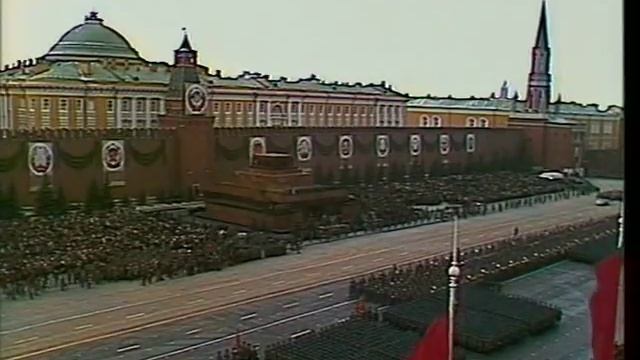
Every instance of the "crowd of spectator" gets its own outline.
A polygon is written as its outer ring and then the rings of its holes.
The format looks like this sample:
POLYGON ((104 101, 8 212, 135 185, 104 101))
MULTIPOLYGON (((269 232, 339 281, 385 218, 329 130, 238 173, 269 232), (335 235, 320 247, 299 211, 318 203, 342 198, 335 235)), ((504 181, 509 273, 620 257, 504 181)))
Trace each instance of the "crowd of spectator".
POLYGON ((142 285, 186 275, 219 269, 237 262, 238 252, 246 238, 245 234, 234 231, 226 227, 180 221, 169 216, 145 214, 130 208, 115 208, 109 211, 90 214, 76 212, 53 218, 47 217, 31 217, 4 221, 0 221, 0 287, 3 293, 10 298, 25 297, 33 298, 48 288, 58 288, 64 291, 70 286, 91 287, 102 282, 125 280, 140 280, 142 285))
MULTIPOLYGON (((51 288, 65 290, 70 286, 91 287, 102 282, 125 280, 139 280, 144 285, 177 277, 215 270, 240 262, 284 254, 282 241, 272 239, 269 234, 255 231, 241 231, 205 222, 186 222, 173 217, 143 213, 126 206, 95 213, 71 212, 55 217, 39 216, 0 221, 0 288, 3 294, 11 298, 25 297, 32 298, 51 288)), ((567 183, 543 180, 530 175, 505 172, 495 174, 459 175, 430 179, 417 183, 394 183, 351 187, 352 192, 362 207, 361 216, 353 222, 344 223, 339 216, 323 214, 312 218, 286 240, 292 249, 300 251, 302 241, 358 231, 380 229, 381 227, 424 219, 439 221, 448 216, 444 208, 426 208, 444 202, 459 203, 462 216, 523 206, 569 196, 567 183), (503 205, 486 204, 497 200, 508 200, 503 205), (532 194, 539 197, 521 199, 532 194)))
POLYGON ((359 231, 370 231, 390 226, 423 220, 434 222, 446 220, 450 213, 446 207, 456 207, 460 216, 465 217, 527 206, 586 194, 597 190, 587 183, 577 179, 553 180, 542 179, 531 174, 503 171, 494 173, 480 174, 454 175, 430 178, 417 182, 400 182, 380 183, 376 185, 366 184, 356 185, 349 188, 361 209, 359 216, 354 221, 349 221, 338 215, 321 214, 315 217, 310 217, 303 228, 307 230, 302 237, 306 239, 315 239, 334 236, 338 234, 359 231), (328 229, 322 232, 314 232, 315 229, 328 229))

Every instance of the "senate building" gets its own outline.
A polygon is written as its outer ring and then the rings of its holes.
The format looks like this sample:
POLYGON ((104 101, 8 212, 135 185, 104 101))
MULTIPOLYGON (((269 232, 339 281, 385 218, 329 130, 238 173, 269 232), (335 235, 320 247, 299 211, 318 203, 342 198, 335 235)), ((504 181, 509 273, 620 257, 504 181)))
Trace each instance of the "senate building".
MULTIPOLYGON (((96 12, 91 12, 82 23, 67 31, 46 54, 36 59, 22 60, 0 71, 0 128, 15 129, 57 128, 80 129, 115 128, 158 128, 158 116, 166 113, 165 101, 172 91, 170 81, 172 65, 145 60, 123 35, 106 25, 96 12)), ((196 77, 206 89, 206 115, 211 118, 213 127, 268 127, 291 126, 328 127, 398 127, 404 125, 407 97, 384 83, 374 84, 327 82, 312 75, 305 79, 291 80, 284 78, 275 79, 263 74, 248 71, 234 77, 224 77, 220 71, 211 72, 205 67, 198 64, 196 77)), ((190 61, 197 65, 197 51, 192 48, 186 33, 181 44, 175 52, 175 67, 190 61)))

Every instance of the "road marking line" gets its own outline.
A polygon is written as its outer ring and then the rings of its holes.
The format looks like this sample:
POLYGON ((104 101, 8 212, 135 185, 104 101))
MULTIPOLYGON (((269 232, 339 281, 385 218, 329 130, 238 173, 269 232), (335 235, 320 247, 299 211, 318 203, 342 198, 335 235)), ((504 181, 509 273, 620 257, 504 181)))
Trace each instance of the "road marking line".
POLYGON ((126 305, 122 305, 75 315, 63 318, 55 319, 36 324, 28 325, 16 329, 0 331, 0 335, 4 335, 53 324, 90 316, 138 306, 156 303, 172 299, 211 291, 223 288, 252 282, 282 274, 295 273, 309 269, 323 267, 333 264, 351 260, 392 250, 385 248, 366 253, 361 253, 333 260, 319 264, 313 264, 272 273, 248 279, 240 280, 227 280, 216 285, 191 292, 181 294, 177 294, 152 300, 143 301, 126 305))
POLYGON ((15 342, 14 344, 19 344, 28 342, 33 341, 39 338, 38 336, 36 336, 26 339, 20 340, 15 342))
POLYGON ((290 336, 291 339, 294 339, 301 336, 308 334, 312 332, 310 329, 306 329, 308 330, 305 330, 295 333, 290 336))
POLYGON ((204 301, 204 299, 199 299, 195 300, 188 302, 188 304, 194 304, 199 303, 204 301))
POLYGON ((342 267, 343 270, 345 270, 349 269, 353 267, 353 265, 350 265, 342 267))
MULTIPOLYGON (((397 247, 378 250, 371 252, 354 255, 320 264, 314 264, 261 276, 251 279, 247 279, 239 281, 227 280, 214 286, 194 291, 190 293, 173 295, 126 305, 122 305, 57 319, 51 320, 36 324, 28 325, 16 329, 0 331, 0 335, 4 335, 57 323, 76 319, 137 306, 165 301, 174 298, 206 292, 226 287, 254 281, 270 277, 276 275, 300 271, 311 268, 324 266, 357 258, 387 251, 407 245, 407 243, 397 247)), ((576 210, 582 210, 586 211, 583 217, 587 217, 593 215, 603 215, 601 209, 594 210, 590 204, 581 207, 575 208, 555 214, 548 215, 549 218, 554 220, 568 216, 572 217, 572 222, 580 221, 582 219, 576 217, 576 210)), ((492 229, 496 227, 509 227, 506 225, 520 223, 526 220, 525 218, 517 218, 510 221, 504 221, 486 226, 477 226, 479 227, 460 231, 460 236, 468 232, 478 232, 484 230, 492 229)), ((503 214, 497 213, 488 215, 500 219, 503 214)), ((435 238, 444 238, 450 235, 435 236, 435 238)), ((546 220, 539 220, 538 223, 546 223, 546 220)), ((372 234, 374 237, 380 234, 372 234)))
POLYGON ((91 324, 87 324, 85 325, 75 327, 75 330, 79 330, 89 328, 94 326, 91 324))
POLYGON ((241 320, 247 320, 253 318, 257 316, 257 313, 250 313, 252 314, 248 314, 242 317, 241 316, 241 320))
POLYGON ((328 292, 330 293, 324 293, 326 294, 319 295, 320 300, 321 299, 333 296, 333 292, 328 292))
POLYGON ((138 349, 142 346, 137 344, 136 345, 132 345, 127 347, 117 349, 117 353, 125 352, 138 349))
MULTIPOLYGON (((210 308, 134 327, 127 328, 114 332, 77 340, 24 354, 15 356, 9 360, 17 360, 39 355, 78 345, 122 335, 173 322, 190 318, 204 314, 215 312, 266 299, 311 289, 365 275, 389 269, 390 265, 377 268, 369 269, 357 274, 350 274, 330 279, 277 292, 275 291, 247 299, 210 308)), ((559 226, 588 220, 585 218, 575 218, 575 208, 560 213, 547 215, 554 223, 549 226, 559 226), (570 221, 557 221, 568 217, 570 221)), ((508 229, 510 223, 523 223, 527 220, 523 217, 509 222, 501 222, 497 224, 492 224, 487 227, 481 226, 460 233, 473 232, 477 233, 485 229, 490 229, 499 226, 508 229)), ((406 265, 445 254, 449 251, 423 255, 401 262, 397 266, 406 265)), ((31 325, 18 329, 0 332, 0 334, 11 333, 62 321, 58 319, 39 324, 31 325)), ((474 246, 482 245, 495 242, 495 240, 475 242, 463 241, 463 245, 468 242, 474 246)), ((319 267, 348 260, 344 258, 317 265, 312 265, 308 267, 319 267)), ((588 214, 600 218, 608 216, 613 214, 600 214, 590 209, 588 214)), ((391 250, 394 248, 387 248, 362 255, 370 255, 391 250)), ((145 304, 158 302, 158 300, 141 302, 145 304)), ((211 290, 210 288, 193 292, 196 293, 211 290)), ((85 317, 89 314, 82 314, 73 318, 85 317)), ((104 313, 108 310, 101 310, 92 313, 104 313)), ((284 272, 293 272, 301 270, 299 268, 284 272)), ((188 294, 171 296, 170 298, 180 297, 188 294)), ((256 277, 243 282, 256 281, 256 277)), ((445 235, 436 237, 444 239, 449 235, 445 235)), ((236 284, 228 284, 220 287, 232 286, 236 284)), ((119 308, 134 306, 135 304, 128 306, 120 306, 119 308)), ((351 259, 362 256, 350 256, 351 259)), ((406 243, 395 248, 408 245, 406 243)))
POLYGON ((126 316, 126 319, 132 319, 144 316, 146 314, 142 312, 142 313, 133 314, 133 315, 126 316))
POLYGON ((244 289, 242 289, 237 291, 236 290, 233 294, 235 295, 236 294, 241 294, 246 292, 248 290, 244 289))
POLYGON ((293 302, 285 305, 283 305, 283 308, 287 308, 294 307, 300 304, 297 302, 293 302))
POLYGON ((277 281, 273 283, 273 285, 277 285, 285 283, 285 281, 283 280, 279 280, 281 281, 277 281))
POLYGON ((206 341, 202 343, 190 346, 163 354, 158 355, 144 360, 158 360, 167 358, 201 348, 207 346, 212 345, 236 338, 238 336, 244 336, 252 333, 300 319, 347 305, 349 305, 357 302, 359 300, 350 300, 344 302, 332 305, 309 312, 293 316, 270 323, 266 324, 250 329, 242 331, 239 333, 235 333, 216 339, 206 341))
POLYGON ((189 335, 194 334, 201 331, 201 330, 199 327, 198 329, 194 329, 189 331, 185 333, 185 335, 189 335))
POLYGON ((384 260, 383 258, 377 258, 372 261, 374 262, 378 262, 384 260))
POLYGON ((404 256, 409 254, 408 250, 407 252, 404 252, 400 253, 400 256, 404 256))

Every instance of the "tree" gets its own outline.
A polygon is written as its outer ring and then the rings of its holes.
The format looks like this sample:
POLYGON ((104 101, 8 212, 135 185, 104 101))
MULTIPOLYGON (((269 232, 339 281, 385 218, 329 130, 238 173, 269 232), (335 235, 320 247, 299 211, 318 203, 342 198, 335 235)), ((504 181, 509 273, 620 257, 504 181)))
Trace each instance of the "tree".
POLYGON ((131 206, 131 202, 129 196, 125 194, 124 198, 122 198, 121 203, 122 207, 127 208, 131 206))
POLYGON ((351 184, 351 172, 349 168, 345 166, 340 170, 340 178, 339 180, 342 186, 351 184))
POLYGON ((111 193, 111 189, 109 185, 105 183, 102 189, 102 193, 100 199, 100 209, 109 209, 113 208, 114 202, 113 203, 113 198, 111 193))
POLYGON ((433 162, 429 170, 431 176, 434 177, 438 177, 442 175, 443 173, 443 167, 440 159, 438 158, 433 161, 433 162))
POLYGON ((56 194, 55 203, 55 209, 54 211, 55 215, 62 215, 66 213, 68 209, 68 203, 62 187, 58 187, 57 196, 56 194))
POLYGON ((102 202, 100 191, 95 180, 93 180, 90 185, 87 194, 85 201, 84 207, 86 212, 92 212, 101 208, 102 202))
POLYGON ((36 214, 43 216, 55 214, 56 202, 55 196, 48 176, 43 176, 42 182, 35 200, 35 206, 36 214))
MULTIPOLYGON (((146 193, 143 191, 142 191, 139 196, 137 200, 138 200, 138 205, 146 205, 147 201, 146 193)), ((190 190, 188 193, 189 194, 191 194, 190 190)))
POLYGON ((368 184, 370 184, 374 182, 375 178, 374 179, 375 174, 374 165, 370 162, 365 166, 364 177, 364 182, 368 184))

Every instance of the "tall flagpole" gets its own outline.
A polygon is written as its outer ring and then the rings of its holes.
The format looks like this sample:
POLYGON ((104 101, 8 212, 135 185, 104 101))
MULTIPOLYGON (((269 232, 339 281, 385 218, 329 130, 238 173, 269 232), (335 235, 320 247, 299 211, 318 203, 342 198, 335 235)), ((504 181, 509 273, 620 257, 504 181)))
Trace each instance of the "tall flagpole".
POLYGON ((618 241, 617 246, 619 249, 622 248, 623 244, 623 230, 624 226, 623 222, 624 210, 624 202, 621 202, 620 208, 620 212, 618 220, 619 226, 618 241))
MULTIPOLYGON (((617 296, 616 325, 614 339, 614 343, 618 345, 624 344, 624 270, 623 272, 624 262, 622 262, 622 268, 620 272, 617 296)), ((619 226, 618 231, 618 242, 617 246, 620 250, 624 243, 623 232, 624 228, 624 224, 623 220, 624 216, 624 202, 621 202, 620 211, 620 215, 618 220, 619 226)))
POLYGON ((454 336, 456 293, 458 285, 458 277, 460 276, 460 272, 458 260, 458 219, 457 214, 454 217, 454 222, 452 246, 451 264, 448 270, 449 282, 448 326, 448 356, 449 360, 454 360, 454 336))

